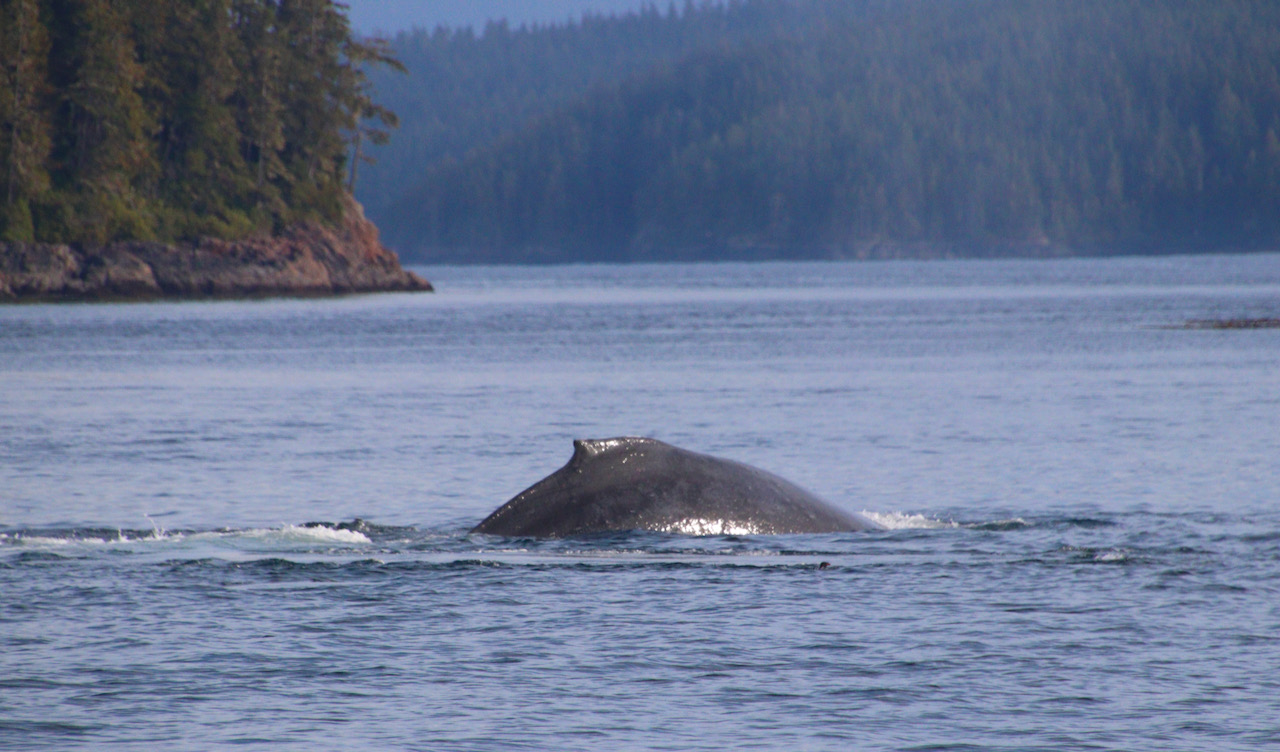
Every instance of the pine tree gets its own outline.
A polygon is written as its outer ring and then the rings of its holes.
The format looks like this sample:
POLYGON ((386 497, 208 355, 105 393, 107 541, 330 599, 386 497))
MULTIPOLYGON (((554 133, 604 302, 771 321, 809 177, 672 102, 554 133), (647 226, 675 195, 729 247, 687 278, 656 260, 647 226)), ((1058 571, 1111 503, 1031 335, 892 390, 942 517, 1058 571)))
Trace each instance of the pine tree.
POLYGON ((333 218, 342 211, 338 201, 345 173, 346 148, 339 129, 343 123, 339 103, 334 96, 335 80, 340 74, 341 42, 350 35, 345 20, 328 0, 282 0, 277 14, 278 39, 282 53, 281 74, 291 85, 282 97, 285 146, 281 157, 292 175, 288 201, 291 205, 326 218, 333 218))
POLYGON ((343 67, 344 88, 343 92, 347 99, 344 108, 348 114, 346 126, 353 144, 348 189, 354 193, 359 165, 374 162, 373 158, 366 155, 363 149, 365 140, 375 146, 385 146, 390 140, 390 129, 398 127, 399 121, 395 113, 389 109, 373 101, 371 91, 372 87, 364 71, 372 64, 385 65, 402 74, 407 72, 406 67, 391 55, 389 43, 383 39, 374 39, 365 44, 348 40, 344 54, 346 61, 343 67))
POLYGON ((276 18, 282 53, 281 73, 292 84, 283 97, 285 148, 282 157, 292 176, 290 200, 294 204, 308 207, 331 219, 341 212, 340 198, 353 177, 346 180, 350 146, 354 146, 358 161, 362 142, 385 143, 386 133, 381 127, 364 125, 371 119, 385 126, 395 126, 396 118, 390 111, 372 102, 364 68, 371 64, 382 64, 403 71, 403 66, 389 55, 385 42, 361 43, 353 39, 347 19, 331 0, 281 0, 276 18))
POLYGON ((200 236, 238 237, 257 230, 277 229, 299 219, 339 219, 366 142, 383 143, 396 116, 372 100, 365 66, 383 64, 404 70, 387 52, 386 44, 355 42, 340 4, 325 0, 0 0, 0 238, 96 244, 116 239, 188 239, 200 236))
POLYGON ((51 146, 47 105, 46 61, 49 51, 48 35, 39 17, 39 3, 35 0, 5 0, 0 6, 0 161, 4 165, 2 207, 0 214, 0 240, 32 241, 36 239, 30 203, 39 200, 49 188, 49 180, 46 164, 51 146))
POLYGON ((233 96, 243 159, 252 171, 253 189, 252 212, 258 216, 282 216, 285 211, 280 183, 288 184, 290 176, 283 161, 282 154, 285 147, 283 96, 287 90, 280 73, 284 54, 277 30, 277 6, 273 2, 261 0, 234 0, 232 4, 233 25, 239 37, 238 52, 239 85, 233 96))
POLYGON ((230 25, 230 0, 187 0, 181 4, 159 0, 134 0, 139 56, 146 70, 148 107, 155 113, 156 156, 160 167, 160 198, 175 209, 167 213, 171 225, 164 234, 191 237, 203 234, 226 235, 242 234, 253 227, 245 210, 252 187, 239 147, 240 139, 232 97, 240 81, 235 59, 239 41, 230 25))
POLYGON ((55 145, 56 177, 67 208, 56 234, 94 244, 117 238, 148 238, 154 235, 156 221, 138 187, 152 180, 158 170, 148 140, 153 123, 140 92, 144 84, 144 70, 137 60, 131 33, 120 4, 111 0, 66 0, 54 3, 54 15, 63 19, 53 57, 61 57, 63 83, 59 113, 59 143, 55 145))

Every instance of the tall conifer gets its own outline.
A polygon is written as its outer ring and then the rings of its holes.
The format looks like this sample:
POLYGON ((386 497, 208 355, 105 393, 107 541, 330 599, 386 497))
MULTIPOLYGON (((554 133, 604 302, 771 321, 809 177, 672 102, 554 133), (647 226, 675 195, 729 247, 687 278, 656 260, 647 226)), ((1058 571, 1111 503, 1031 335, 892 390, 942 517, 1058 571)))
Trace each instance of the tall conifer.
POLYGON ((46 164, 51 146, 47 105, 46 61, 49 51, 48 35, 40 19, 38 0, 4 0, 0 5, 0 158, 4 166, 0 213, 0 239, 26 241, 35 239, 30 203, 47 192, 49 182, 46 164))
POLYGON ((143 68, 137 61, 133 38, 121 5, 113 0, 69 0, 55 4, 55 14, 65 14, 59 38, 55 38, 55 56, 64 55, 64 86, 61 92, 57 173, 71 213, 65 214, 60 232, 73 239, 97 243, 116 238, 146 238, 154 235, 154 219, 138 187, 152 179, 157 167, 151 151, 149 138, 153 123, 140 92, 144 83, 143 68))
POLYGON ((262 0, 232 0, 233 23, 239 36, 238 53, 239 84, 233 96, 243 158, 252 172, 253 194, 251 209, 255 215, 282 216, 285 212, 281 184, 292 183, 282 157, 285 146, 283 97, 287 88, 281 76, 284 53, 278 32, 276 3, 262 0))
POLYGON ((350 150, 357 140, 384 140, 385 131, 361 123, 363 118, 394 125, 394 116, 371 100, 363 66, 380 63, 398 66, 382 45, 355 42, 339 3, 323 0, 0 0, 0 239, 98 243, 114 239, 175 239, 206 235, 229 237, 280 227, 303 217, 337 219, 343 210, 350 150))

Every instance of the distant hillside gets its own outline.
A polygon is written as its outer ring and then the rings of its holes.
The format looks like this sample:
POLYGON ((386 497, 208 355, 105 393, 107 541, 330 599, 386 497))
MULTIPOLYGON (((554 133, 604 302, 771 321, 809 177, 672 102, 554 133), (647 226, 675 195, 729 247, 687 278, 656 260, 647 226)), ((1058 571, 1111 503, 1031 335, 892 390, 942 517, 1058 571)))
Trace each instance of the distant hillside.
POLYGON ((798 1, 778 0, 521 32, 493 31, 477 42, 437 34, 434 48, 466 97, 435 115, 441 132, 470 133, 415 160, 399 160, 402 179, 367 188, 400 197, 377 214, 390 241, 412 257, 451 260, 726 258, 1201 250, 1274 246, 1280 241, 1280 4, 1258 0, 1195 2, 998 0, 798 1), (502 78, 517 69, 558 82, 503 89, 502 78), (572 83, 546 60, 580 71, 572 83), (489 45, 487 54, 462 55, 469 45, 489 45), (492 126, 458 128, 469 116, 492 126), (504 130, 502 112, 516 115, 504 130), (644 27, 650 36, 621 33, 644 27), (626 61, 603 64, 611 53, 626 61))
POLYGON ((397 35, 392 42, 393 54, 408 68, 409 76, 378 69, 369 72, 378 99, 399 115, 400 128, 388 145, 370 151, 376 161, 362 169, 356 192, 371 219, 396 223, 410 207, 397 205, 408 191, 417 187, 429 166, 463 158, 470 150, 488 146, 523 129, 533 120, 578 99, 595 88, 615 83, 701 50, 794 32, 813 20, 788 3, 775 0, 747 0, 726 6, 704 4, 700 9, 688 0, 680 14, 673 5, 661 13, 654 9, 618 17, 587 16, 580 24, 512 29, 504 23, 490 23, 478 36, 471 28, 422 30, 397 35))

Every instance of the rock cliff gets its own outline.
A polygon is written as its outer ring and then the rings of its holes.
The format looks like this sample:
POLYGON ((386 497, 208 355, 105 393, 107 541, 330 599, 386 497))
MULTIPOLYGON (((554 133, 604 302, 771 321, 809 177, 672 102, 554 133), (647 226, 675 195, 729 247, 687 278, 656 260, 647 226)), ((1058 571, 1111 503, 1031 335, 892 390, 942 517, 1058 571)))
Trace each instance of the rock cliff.
POLYGON ((281 233, 228 241, 207 238, 193 243, 117 242, 97 247, 50 244, 0 243, 0 302, 39 300, 98 300, 280 296, 312 296, 391 291, 431 291, 431 283, 401 268, 398 257, 379 242, 377 228, 365 218, 359 205, 350 201, 343 220, 337 227, 304 222, 290 227, 281 233))

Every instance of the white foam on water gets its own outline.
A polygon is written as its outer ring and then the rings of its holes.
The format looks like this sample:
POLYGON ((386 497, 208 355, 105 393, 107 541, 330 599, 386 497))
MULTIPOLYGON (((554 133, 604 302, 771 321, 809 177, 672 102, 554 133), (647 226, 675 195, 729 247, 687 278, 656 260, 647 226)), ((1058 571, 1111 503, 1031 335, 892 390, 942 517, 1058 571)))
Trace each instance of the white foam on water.
POLYGON ((302 526, 285 523, 278 528, 257 528, 238 531, 214 533, 204 533, 193 537, 200 539, 215 537, 232 540, 238 539, 256 542, 298 544, 314 544, 318 543, 356 545, 373 543, 370 538, 358 531, 326 526, 302 526))
POLYGON ((187 550, 193 546, 218 551, 243 549, 256 550, 292 549, 301 546, 358 546, 372 543, 371 539, 361 532, 326 526, 300 526, 285 523, 279 527, 192 533, 170 532, 156 526, 150 534, 139 537, 130 537, 121 532, 115 537, 6 534, 0 539, 9 546, 65 550, 78 548, 89 549, 134 550, 140 553, 149 551, 156 552, 176 549, 187 550))
POLYGON ((47 547, 64 547, 76 545, 105 545, 118 541, 110 541, 100 538, 65 538, 42 536, 19 535, 14 535, 11 539, 15 545, 22 546, 47 547))
POLYGON ((0 535, 0 540, 10 541, 13 545, 52 548, 62 548, 78 546, 96 547, 136 545, 151 542, 180 541, 184 535, 177 533, 172 534, 157 528, 151 535, 140 537, 128 537, 121 531, 113 538, 73 536, 62 537, 20 534, 8 535, 0 535))
POLYGON ((1126 561, 1128 557, 1125 551, 1114 549, 1103 551, 1099 551, 1094 556, 1094 561, 1110 563, 1126 561))
MULTIPOLYGON (((299 526, 284 524, 281 528, 266 531, 267 537, 289 542, 310 543, 369 544, 372 540, 360 531, 324 526, 299 526)), ((249 531, 255 533, 259 531, 249 531)))
POLYGON ((912 514, 901 512, 873 512, 863 510, 861 514, 888 530, 919 529, 942 529, 959 527, 958 523, 951 521, 943 521, 920 514, 912 514))

